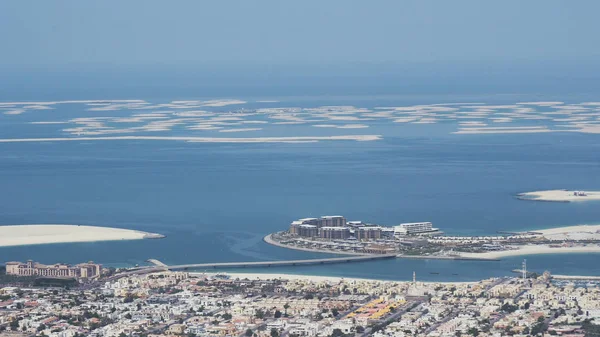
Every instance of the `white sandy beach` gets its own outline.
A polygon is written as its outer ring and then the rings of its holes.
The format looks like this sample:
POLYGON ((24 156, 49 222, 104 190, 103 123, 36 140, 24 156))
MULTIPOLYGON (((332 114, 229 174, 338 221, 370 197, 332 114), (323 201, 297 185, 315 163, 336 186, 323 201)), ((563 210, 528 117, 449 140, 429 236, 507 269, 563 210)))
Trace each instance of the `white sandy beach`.
POLYGON ((522 200, 545 201, 566 202, 575 202, 596 200, 600 200, 600 191, 585 191, 586 195, 584 196, 576 196, 573 191, 569 190, 547 190, 545 191, 538 191, 522 193, 518 195, 522 200))
POLYGON ((589 232, 593 232, 594 233, 600 231, 600 225, 578 225, 576 226, 569 226, 552 228, 548 229, 534 230, 531 231, 536 232, 543 233, 544 236, 568 233, 589 232))
MULTIPOLYGON (((547 245, 532 245, 514 246, 510 246, 515 249, 500 251, 494 251, 482 253, 460 253, 460 256, 468 258, 482 258, 499 259, 504 257, 508 257, 526 255, 551 254, 576 253, 600 253, 600 244, 574 245, 569 245, 554 247, 547 245)), ((528 231, 531 232, 540 233, 546 239, 559 241, 568 240, 600 240, 600 225, 580 225, 543 229, 539 229, 528 231)))
MULTIPOLYGON (((300 280, 314 282, 321 282, 338 283, 342 281, 349 282, 384 282, 407 283, 411 281, 397 280, 383 280, 359 278, 336 277, 332 276, 301 275, 291 274, 261 273, 234 273, 224 272, 222 273, 190 273, 190 275, 197 276, 214 276, 218 274, 222 275, 226 275, 234 279, 236 278, 254 280, 271 280, 275 279, 290 280, 300 280)), ((477 282, 423 282, 419 281, 419 283, 430 284, 472 284, 477 282)))
POLYGON ((18 225, 0 226, 0 247, 60 243, 86 242, 105 241, 136 240, 152 237, 162 237, 157 234, 133 230, 116 228, 104 227, 71 225, 57 224, 37 224, 33 225, 18 225))
POLYGON ((481 258, 498 259, 506 257, 529 255, 552 254, 577 253, 600 253, 600 245, 590 245, 584 246, 562 247, 551 247, 547 245, 535 245, 515 246, 517 249, 501 251, 495 251, 483 253, 460 253, 461 257, 472 258, 481 258))

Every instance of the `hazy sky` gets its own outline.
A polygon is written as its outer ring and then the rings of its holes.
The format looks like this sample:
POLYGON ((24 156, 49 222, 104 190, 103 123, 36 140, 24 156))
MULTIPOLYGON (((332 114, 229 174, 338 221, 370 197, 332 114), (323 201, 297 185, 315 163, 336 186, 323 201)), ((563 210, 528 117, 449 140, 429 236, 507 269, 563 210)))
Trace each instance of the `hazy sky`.
POLYGON ((21 68, 91 66, 126 67, 132 65, 210 67, 239 67, 260 65, 309 66, 372 64, 404 65, 409 64, 504 64, 544 62, 563 65, 596 64, 600 61, 600 19, 600 0, 562 1, 545 0, 461 1, 392 0, 388 1, 317 0, 287 1, 278 0, 242 1, 163 1, 144 0, 140 1, 47 1, 7 0, 0 2, 0 63, 2 67, 21 68))

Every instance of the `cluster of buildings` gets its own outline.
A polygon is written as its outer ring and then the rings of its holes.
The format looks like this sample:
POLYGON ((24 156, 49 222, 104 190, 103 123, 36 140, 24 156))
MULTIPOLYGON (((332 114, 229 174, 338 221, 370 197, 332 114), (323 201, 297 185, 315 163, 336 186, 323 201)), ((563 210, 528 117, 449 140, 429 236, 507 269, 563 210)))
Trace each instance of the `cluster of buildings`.
POLYGON ((51 265, 47 265, 29 260, 24 263, 15 261, 6 263, 6 275, 25 276, 32 276, 58 278, 90 279, 93 279, 101 276, 102 270, 102 266, 91 261, 87 263, 83 263, 75 265, 71 265, 58 263, 51 265))
POLYGON ((306 336, 310 337, 351 336, 398 337, 419 336, 523 336, 547 334, 569 337, 583 336, 600 318, 600 286, 588 283, 586 287, 574 284, 556 285, 547 273, 536 279, 498 278, 466 283, 432 283, 365 280, 280 277, 245 278, 240 274, 228 278, 202 274, 193 275, 180 272, 161 272, 147 275, 124 274, 83 289, 30 288, 0 287, 0 333, 29 336, 72 337, 80 336, 107 337, 131 336, 170 337, 185 335, 202 337, 225 336, 306 336))
POLYGON ((405 223, 392 227, 386 227, 363 223, 362 221, 347 221, 345 217, 341 216, 323 216, 319 218, 306 218, 293 221, 290 225, 289 230, 289 234, 301 237, 310 238, 318 238, 332 240, 354 240, 363 241, 384 239, 386 238, 391 239, 403 236, 429 235, 442 233, 438 229, 433 227, 431 222, 405 223))

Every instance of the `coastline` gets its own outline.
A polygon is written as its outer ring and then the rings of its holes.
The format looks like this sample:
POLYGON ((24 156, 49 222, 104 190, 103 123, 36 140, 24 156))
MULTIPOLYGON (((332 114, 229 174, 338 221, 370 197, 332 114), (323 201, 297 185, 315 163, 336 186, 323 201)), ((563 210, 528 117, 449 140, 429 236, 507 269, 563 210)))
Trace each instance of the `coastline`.
MULTIPOLYGON (((401 255, 397 255, 397 258, 412 259, 424 259, 447 260, 458 260, 481 261, 499 261, 500 259, 498 258, 482 256, 465 256, 461 255, 453 256, 442 256, 420 255, 403 255, 399 254, 401 255)), ((472 254, 478 254, 477 252, 472 254)))
MULTIPOLYGON (((336 283, 345 282, 354 282, 352 283, 365 282, 396 283, 408 284, 412 283, 411 281, 395 280, 387 280, 363 278, 354 278, 331 276, 305 275, 293 274, 265 273, 246 273, 242 272, 228 273, 199 273, 188 273, 192 276, 205 276, 226 275, 232 278, 237 278, 242 279, 247 278, 250 280, 264 280, 283 279, 297 281, 322 282, 336 283)), ((473 284, 478 283, 475 281, 461 281, 457 282, 445 281, 418 281, 419 284, 473 284)))
POLYGON ((282 248, 290 249, 295 250, 311 252, 328 254, 341 255, 362 256, 375 255, 373 254, 346 252, 330 251, 315 249, 300 247, 298 247, 282 244, 272 239, 271 237, 274 233, 271 233, 263 237, 263 241, 269 244, 282 248))
POLYGON ((105 227, 62 224, 29 224, 27 225, 4 225, 0 226, 0 247, 8 247, 47 244, 66 243, 135 240, 164 238, 164 235, 128 229, 105 227))
POLYGON ((600 253, 600 245, 590 246, 562 247, 551 247, 547 245, 526 245, 513 250, 497 251, 482 253, 461 253, 461 257, 472 258, 477 257, 491 259, 499 259, 507 257, 534 255, 550 254, 595 253, 600 253))
POLYGON ((558 190, 549 190, 528 192, 518 193, 516 198, 520 200, 532 201, 549 202, 559 202, 564 203, 573 202, 600 201, 600 191, 585 191, 586 196, 580 196, 574 195, 575 191, 564 189, 558 190))
MULTIPOLYGON (((399 254, 395 257, 406 259, 459 260, 497 261, 507 257, 548 254, 589 253, 600 253, 600 244, 591 244, 575 246, 565 246, 553 247, 548 244, 529 244, 521 246, 507 246, 515 249, 477 253, 461 252, 454 256, 418 255, 405 255, 399 254)), ((577 225, 533 230, 516 233, 527 233, 534 232, 539 234, 548 240, 557 241, 600 240, 600 225, 577 225)), ((329 251, 309 248, 297 247, 282 244, 272 239, 273 232, 265 236, 263 239, 266 243, 283 248, 312 252, 342 255, 374 255, 376 254, 356 253, 329 251)))

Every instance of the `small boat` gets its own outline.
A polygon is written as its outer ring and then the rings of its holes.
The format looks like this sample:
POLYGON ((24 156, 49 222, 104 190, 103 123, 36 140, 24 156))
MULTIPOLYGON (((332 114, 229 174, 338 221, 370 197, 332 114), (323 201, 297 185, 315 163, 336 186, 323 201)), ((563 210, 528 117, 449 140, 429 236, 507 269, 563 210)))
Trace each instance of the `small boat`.
POLYGON ((452 275, 457 276, 458 274, 457 273, 453 273, 452 275))
POLYGON ((430 272, 430 274, 438 275, 440 273, 438 272, 430 272))

